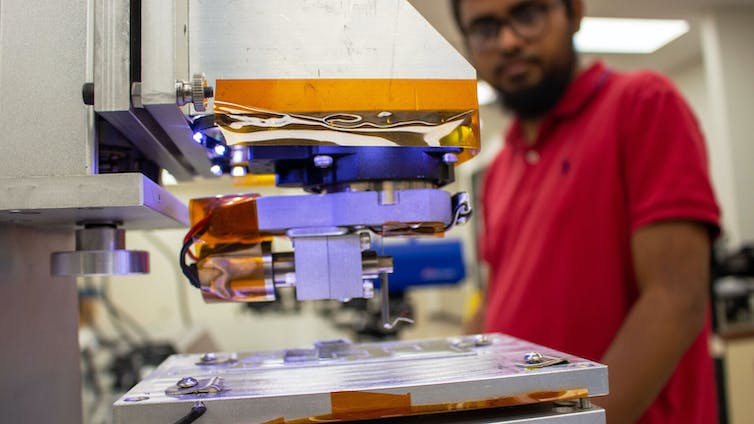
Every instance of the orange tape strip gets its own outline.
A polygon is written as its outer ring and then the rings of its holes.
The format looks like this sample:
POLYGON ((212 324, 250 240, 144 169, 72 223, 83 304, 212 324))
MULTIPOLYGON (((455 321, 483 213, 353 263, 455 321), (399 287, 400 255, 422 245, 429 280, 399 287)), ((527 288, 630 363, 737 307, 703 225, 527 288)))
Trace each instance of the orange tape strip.
POLYGON ((536 392, 483 400, 443 404, 421 405, 411 405, 411 394, 391 394, 364 392, 331 392, 331 414, 291 420, 286 420, 282 417, 261 424, 306 424, 374 419, 398 416, 406 416, 453 412, 532 404, 547 402, 570 400, 588 397, 588 389, 572 389, 568 390, 536 392))
POLYGON ((279 112, 346 112, 389 109, 398 110, 474 110, 478 108, 476 97, 476 80, 424 80, 402 79, 367 79, 243 80, 220 80, 216 82, 215 101, 268 109, 279 112))

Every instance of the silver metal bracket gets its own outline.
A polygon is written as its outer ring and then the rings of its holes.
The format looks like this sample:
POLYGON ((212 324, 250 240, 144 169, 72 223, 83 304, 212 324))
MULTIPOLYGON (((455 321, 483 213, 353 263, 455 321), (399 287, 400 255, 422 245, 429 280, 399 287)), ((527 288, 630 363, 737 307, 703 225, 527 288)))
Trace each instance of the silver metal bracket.
POLYGON ((452 219, 449 224, 445 227, 445 231, 449 230, 454 226, 466 224, 473 214, 473 210, 468 192, 460 192, 452 196, 451 200, 452 204, 452 219))

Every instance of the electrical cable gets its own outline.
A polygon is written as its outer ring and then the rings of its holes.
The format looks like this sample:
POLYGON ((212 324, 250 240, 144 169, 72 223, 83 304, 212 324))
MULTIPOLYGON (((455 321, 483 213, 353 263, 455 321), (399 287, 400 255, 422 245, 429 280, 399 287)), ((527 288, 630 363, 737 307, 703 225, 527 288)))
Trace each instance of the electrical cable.
POLYGON ((190 228, 183 240, 183 245, 179 254, 179 264, 182 272, 190 282, 190 284, 196 288, 200 288, 201 286, 198 276, 197 264, 187 264, 185 260, 187 253, 196 261, 196 257, 190 250, 191 246, 197 241, 195 240, 207 231, 212 214, 209 214, 190 228))
POLYGON ((183 244, 182 248, 179 254, 179 264, 183 274, 189 281, 191 285, 198 289, 202 286, 198 278, 198 270, 196 264, 187 264, 185 261, 185 257, 191 246, 195 241, 192 239, 183 244))

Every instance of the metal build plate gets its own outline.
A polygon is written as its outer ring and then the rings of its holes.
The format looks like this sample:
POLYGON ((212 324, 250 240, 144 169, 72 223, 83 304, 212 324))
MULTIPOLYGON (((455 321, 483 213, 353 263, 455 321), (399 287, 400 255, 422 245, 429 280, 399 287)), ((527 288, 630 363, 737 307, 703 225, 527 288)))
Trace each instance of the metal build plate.
POLYGON ((187 414, 194 402, 202 401, 208 409, 201 419, 203 423, 284 423, 333 422, 501 407, 603 395, 608 393, 607 366, 561 353, 505 335, 494 334, 441 339, 356 344, 324 342, 314 348, 232 355, 218 353, 213 365, 202 365, 201 355, 173 355, 114 404, 115 423, 156 423, 173 422, 187 414), (530 352, 566 359, 567 363, 541 368, 527 368, 523 358, 530 352), (191 376, 206 394, 179 394, 178 381, 191 376))

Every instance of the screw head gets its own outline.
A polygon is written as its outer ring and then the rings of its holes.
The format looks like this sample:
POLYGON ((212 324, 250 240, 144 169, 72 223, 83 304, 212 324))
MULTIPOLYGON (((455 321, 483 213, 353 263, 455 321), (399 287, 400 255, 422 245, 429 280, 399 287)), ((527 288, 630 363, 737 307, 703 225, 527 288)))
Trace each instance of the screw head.
POLYGON ((217 357, 215 353, 207 352, 209 353, 205 353, 200 357, 200 361, 204 363, 217 361, 217 357))
POLYGON ((193 377, 185 377, 181 379, 176 383, 177 388, 178 387, 184 389, 195 387, 195 386, 199 384, 197 379, 193 377))
POLYGON ((442 159, 444 163, 449 164, 453 164, 457 163, 459 159, 457 155, 452 153, 448 153, 444 154, 442 159))
POLYGON ((484 346, 488 346, 492 344, 492 340, 486 335, 475 335, 473 339, 474 346, 479 347, 484 346))
POLYGON ((138 402, 150 399, 150 396, 140 395, 138 396, 131 396, 124 399, 122 399, 126 402, 138 402))
POLYGON ((314 165, 318 168, 325 169, 325 168, 329 168, 333 164, 334 160, 331 156, 325 155, 318 155, 313 158, 314 165))
POLYGON ((524 355, 524 362, 528 364, 537 364, 543 362, 544 359, 543 355, 537 352, 529 352, 524 355))

